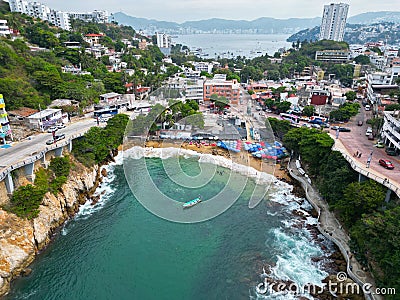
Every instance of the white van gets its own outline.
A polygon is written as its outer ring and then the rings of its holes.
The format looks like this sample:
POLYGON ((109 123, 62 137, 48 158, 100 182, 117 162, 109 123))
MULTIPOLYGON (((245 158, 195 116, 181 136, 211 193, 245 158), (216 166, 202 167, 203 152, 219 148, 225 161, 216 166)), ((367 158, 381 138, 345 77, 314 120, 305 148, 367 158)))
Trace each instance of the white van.
POLYGON ((372 128, 370 127, 368 127, 366 132, 366 136, 370 136, 368 135, 372 134, 372 128))
POLYGON ((371 109, 370 105, 366 105, 365 108, 366 111, 369 111, 371 109))

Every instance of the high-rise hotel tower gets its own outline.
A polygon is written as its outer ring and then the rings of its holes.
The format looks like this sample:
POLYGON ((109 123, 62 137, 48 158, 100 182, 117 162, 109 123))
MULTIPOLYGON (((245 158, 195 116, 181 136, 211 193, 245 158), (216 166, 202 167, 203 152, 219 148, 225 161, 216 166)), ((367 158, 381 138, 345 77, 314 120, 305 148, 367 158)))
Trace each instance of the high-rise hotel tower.
POLYGON ((343 41, 349 5, 344 3, 332 3, 328 5, 325 5, 323 13, 319 39, 324 40, 322 39, 337 41, 343 41))

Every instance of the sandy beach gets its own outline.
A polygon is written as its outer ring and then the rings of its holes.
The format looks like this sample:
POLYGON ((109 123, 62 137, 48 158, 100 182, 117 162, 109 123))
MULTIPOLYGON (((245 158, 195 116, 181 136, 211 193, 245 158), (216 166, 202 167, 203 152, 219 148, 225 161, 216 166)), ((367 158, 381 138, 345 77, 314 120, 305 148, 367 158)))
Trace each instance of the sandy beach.
POLYGON ((200 145, 200 147, 194 144, 190 145, 181 141, 176 142, 172 141, 147 141, 145 144, 146 147, 161 148, 182 148, 186 150, 190 150, 198 152, 204 154, 209 154, 222 156, 233 161, 234 162, 242 165, 251 167, 261 172, 264 172, 272 175, 279 179, 283 179, 283 181, 290 182, 292 181, 288 174, 286 169, 287 159, 281 161, 269 160, 255 158, 250 154, 246 151, 242 151, 238 153, 231 152, 225 149, 216 146, 206 145, 200 145))

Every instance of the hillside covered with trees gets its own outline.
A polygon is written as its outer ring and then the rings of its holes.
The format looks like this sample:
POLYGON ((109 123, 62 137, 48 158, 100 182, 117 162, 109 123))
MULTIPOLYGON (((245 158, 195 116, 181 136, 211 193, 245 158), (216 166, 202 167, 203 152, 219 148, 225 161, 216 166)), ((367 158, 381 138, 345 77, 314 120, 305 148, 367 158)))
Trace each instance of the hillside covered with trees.
POLYGON ((128 26, 121 26, 114 24, 100 24, 75 20, 71 23, 73 29, 69 32, 22 14, 9 12, 8 5, 3 0, 0 4, 0 19, 6 19, 10 28, 18 31, 20 35, 13 39, 7 38, 0 38, 0 91, 4 96, 7 102, 7 108, 11 110, 24 106, 34 108, 44 107, 55 99, 73 99, 80 102, 80 108, 97 102, 100 94, 107 92, 126 93, 125 84, 131 82, 138 85, 158 87, 167 76, 161 69, 163 56, 158 47, 150 44, 145 51, 133 47, 129 47, 121 40, 126 39, 131 41, 136 37, 136 45, 139 39, 147 39, 136 34, 135 30, 128 26), (121 53, 121 60, 127 64, 127 68, 133 70, 134 75, 130 76, 125 72, 110 72, 109 69, 112 65, 108 55, 103 55, 97 59, 85 49, 89 46, 82 37, 87 33, 103 33, 100 43, 112 51, 121 53), (90 72, 90 75, 76 75, 62 72, 63 66, 74 66, 79 67, 85 72, 90 72), (81 47, 73 49, 65 46, 64 42, 79 42, 81 47))

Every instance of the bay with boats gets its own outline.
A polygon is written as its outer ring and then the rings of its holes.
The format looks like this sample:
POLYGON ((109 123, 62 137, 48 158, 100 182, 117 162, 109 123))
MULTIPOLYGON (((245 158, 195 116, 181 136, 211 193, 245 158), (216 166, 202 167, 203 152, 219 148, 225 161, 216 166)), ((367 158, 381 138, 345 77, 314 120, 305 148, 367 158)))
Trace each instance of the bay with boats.
POLYGON ((188 34, 186 35, 177 35, 172 38, 172 42, 179 44, 186 45, 199 56, 205 58, 234 58, 238 56, 244 56, 247 58, 252 58, 267 54, 271 56, 277 51, 282 48, 289 49, 292 43, 286 41, 290 34, 188 34))

